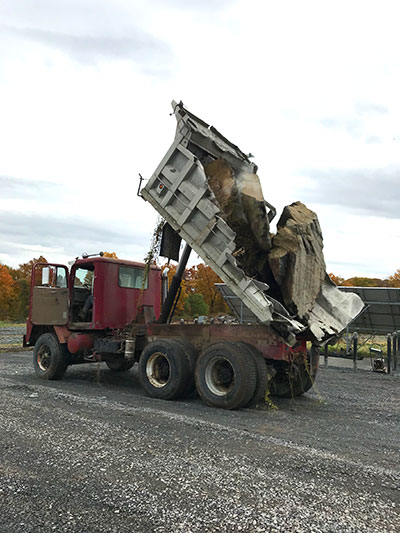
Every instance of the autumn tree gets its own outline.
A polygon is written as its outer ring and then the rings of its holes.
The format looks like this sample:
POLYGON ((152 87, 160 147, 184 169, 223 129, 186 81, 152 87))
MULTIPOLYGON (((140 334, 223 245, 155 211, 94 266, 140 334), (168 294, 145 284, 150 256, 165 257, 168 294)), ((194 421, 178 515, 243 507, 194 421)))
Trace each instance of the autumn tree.
POLYGON ((400 268, 394 274, 386 279, 364 277, 360 276, 356 276, 346 279, 340 276, 330 273, 329 276, 334 283, 339 286, 362 287, 400 287, 400 268))
MULTIPOLYGON (((215 287, 215 283, 221 283, 221 279, 216 275, 212 269, 204 264, 200 264, 185 270, 181 285, 181 293, 176 308, 176 316, 184 316, 187 312, 191 317, 200 314, 206 314, 215 315, 219 313, 224 313, 228 312, 228 308, 219 290, 215 287), (201 295, 203 301, 206 307, 202 308, 201 312, 195 312, 192 316, 191 304, 185 305, 190 295, 197 294, 201 295)), ((172 265, 164 265, 162 269, 169 267, 168 278, 169 286, 176 271, 176 266, 172 265)), ((198 297, 190 300, 195 305, 201 301, 198 297)))
POLYGON ((92 287, 93 282, 94 278, 94 271, 92 270, 88 270, 83 282, 83 285, 87 287, 88 288, 92 287))
POLYGON ((7 266, 0 264, 0 319, 11 319, 15 318, 15 309, 18 303, 18 297, 19 295, 18 286, 16 282, 11 275, 7 266))
POLYGON ((47 263, 47 261, 42 255, 38 258, 35 258, 25 263, 20 264, 18 268, 14 268, 7 266, 5 266, 13 282, 13 286, 16 291, 16 296, 12 301, 9 318, 16 320, 23 320, 27 317, 29 310, 30 287, 31 279, 31 273, 33 264, 40 262, 47 263))
POLYGON ((344 284, 345 280, 343 277, 335 275, 336 274, 330 273, 329 272, 329 276, 332 281, 338 286, 342 286, 344 284))
MULTIPOLYGON (((175 316, 184 316, 185 303, 187 298, 192 291, 190 285, 186 279, 186 272, 182 279, 180 288, 180 292, 178 292, 178 299, 176 305, 175 312, 175 316)), ((177 266, 170 264, 164 264, 161 268, 163 272, 168 267, 168 286, 171 286, 172 279, 176 272, 177 266)))
POLYGON ((207 306, 208 306, 210 315, 215 315, 219 313, 224 313, 228 312, 228 308, 219 290, 215 285, 215 283, 221 283, 221 280, 210 267, 202 263, 190 269, 191 284, 195 293, 203 294, 202 295, 207 306))
POLYGON ((343 285, 345 286, 364 287, 385 287, 386 285, 386 281, 379 278, 357 277, 357 276, 348 279, 344 281, 343 285))
POLYGON ((26 263, 20 264, 18 269, 15 270, 15 271, 17 278, 21 279, 22 278, 28 280, 30 283, 32 267, 35 263, 48 263, 48 262, 43 256, 39 256, 39 258, 34 258, 26 263))
POLYGON ((399 287, 400 289, 400 268, 398 269, 397 269, 395 273, 387 279, 387 286, 392 287, 399 287))

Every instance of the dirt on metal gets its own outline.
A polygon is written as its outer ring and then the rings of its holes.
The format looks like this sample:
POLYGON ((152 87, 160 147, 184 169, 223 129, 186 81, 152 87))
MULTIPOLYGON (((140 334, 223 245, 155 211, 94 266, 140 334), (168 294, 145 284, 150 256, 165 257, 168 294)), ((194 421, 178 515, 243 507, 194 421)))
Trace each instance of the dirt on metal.
POLYGON ((231 166, 224 159, 218 159, 206 165, 205 169, 208 179, 208 185, 214 194, 221 211, 221 215, 236 234, 235 242, 237 247, 235 256, 238 264, 248 276, 255 277, 261 281, 265 281, 263 272, 268 264, 268 251, 271 247, 271 239, 268 220, 259 179, 256 174, 242 173, 236 176, 231 166))

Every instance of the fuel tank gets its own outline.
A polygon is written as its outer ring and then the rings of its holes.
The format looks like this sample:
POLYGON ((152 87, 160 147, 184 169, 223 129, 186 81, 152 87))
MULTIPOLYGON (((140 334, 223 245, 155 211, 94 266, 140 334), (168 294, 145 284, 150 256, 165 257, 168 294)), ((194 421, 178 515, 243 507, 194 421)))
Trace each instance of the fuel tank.
POLYGON ((93 348, 94 340, 94 335, 86 333, 74 333, 68 338, 67 345, 68 349, 71 354, 75 354, 83 352, 85 349, 89 349, 93 348))

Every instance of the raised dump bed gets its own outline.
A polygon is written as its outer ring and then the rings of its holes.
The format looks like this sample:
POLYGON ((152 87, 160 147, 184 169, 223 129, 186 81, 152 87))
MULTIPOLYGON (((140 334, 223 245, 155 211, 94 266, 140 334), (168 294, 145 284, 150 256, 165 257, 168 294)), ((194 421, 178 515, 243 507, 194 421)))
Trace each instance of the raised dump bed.
MULTIPOLYGON (((240 205, 245 209, 258 211, 255 216, 248 216, 248 226, 238 226, 245 241, 247 231, 252 234, 264 258, 271 257, 271 239, 269 231, 269 223, 275 209, 264 200, 256 166, 245 153, 225 138, 215 129, 192 114, 181 103, 171 102, 177 122, 175 140, 140 194, 149 202, 170 225, 220 277, 230 291, 259 323, 269 325, 288 345, 294 345, 298 335, 307 331, 314 342, 322 343, 331 337, 340 333, 346 326, 363 308, 363 302, 355 294, 343 296, 327 278, 322 251, 322 237, 317 220, 307 226, 315 230, 318 246, 312 246, 313 232, 307 237, 312 244, 302 248, 298 256, 290 259, 297 269, 286 276, 286 281, 294 278, 298 294, 307 300, 309 306, 299 318, 295 312, 289 313, 282 296, 279 301, 272 297, 269 285, 246 274, 238 265, 237 256, 249 253, 247 249, 238 249, 236 234, 227 222, 229 216, 221 210, 221 205, 232 200, 232 191, 223 190, 228 182, 225 178, 229 171, 238 195, 245 199, 240 205), (308 254, 309 248, 318 248, 317 254, 308 254), (212 187, 212 179, 217 179, 217 184, 212 187), (311 288, 316 293, 310 296, 311 288)), ((275 271, 285 269, 286 260, 281 251, 274 250, 275 271)), ((300 209, 302 216, 306 212, 316 215, 298 203, 287 208, 296 217, 296 209, 300 209)), ((298 226, 297 233, 301 235, 303 227, 298 226)), ((305 236, 299 239, 301 246, 305 236)), ((280 286, 274 279, 275 288, 280 286)), ((246 271, 252 271, 252 264, 246 271)))

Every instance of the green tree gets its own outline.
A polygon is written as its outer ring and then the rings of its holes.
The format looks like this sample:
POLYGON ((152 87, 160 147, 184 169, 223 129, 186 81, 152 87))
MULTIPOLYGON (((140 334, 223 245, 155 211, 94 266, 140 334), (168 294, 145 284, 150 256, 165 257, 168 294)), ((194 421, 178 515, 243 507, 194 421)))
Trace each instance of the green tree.
POLYGON ((26 319, 29 313, 30 291, 30 283, 28 279, 21 278, 16 281, 18 288, 18 300, 16 303, 14 310, 14 318, 19 321, 26 319))
POLYGON ((204 315, 208 315, 209 308, 204 299, 203 295, 199 293, 191 293, 187 298, 185 304, 184 310, 186 316, 192 317, 196 317, 204 315))

